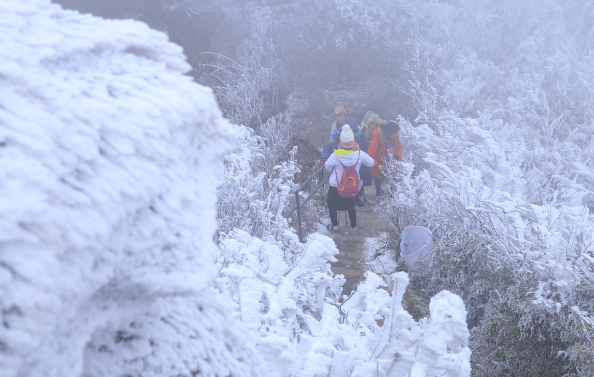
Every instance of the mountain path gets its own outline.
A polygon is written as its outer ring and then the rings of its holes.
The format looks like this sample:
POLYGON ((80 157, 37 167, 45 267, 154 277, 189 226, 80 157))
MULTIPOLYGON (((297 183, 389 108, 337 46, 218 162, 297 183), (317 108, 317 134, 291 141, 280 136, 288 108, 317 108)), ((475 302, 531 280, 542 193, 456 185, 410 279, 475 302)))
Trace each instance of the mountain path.
MULTIPOLYGON (((380 218, 374 209, 378 204, 378 199, 375 192, 375 187, 365 187, 366 207, 356 207, 357 213, 357 222, 361 229, 353 230, 346 223, 348 216, 346 212, 340 211, 339 216, 340 233, 336 234, 325 231, 335 242, 339 252, 335 257, 339 260, 331 265, 333 273, 344 275, 346 281, 343 287, 343 295, 349 295, 364 278, 365 272, 371 270, 369 262, 370 254, 368 250, 372 240, 378 238, 383 234, 393 232, 395 228, 390 222, 380 218)), ((330 129, 333 119, 327 115, 333 113, 334 105, 339 101, 345 101, 353 105, 357 104, 360 109, 354 110, 351 114, 356 116, 357 112, 363 114, 369 107, 350 97, 354 96, 353 92, 339 86, 330 90, 310 88, 310 90, 303 92, 301 100, 307 103, 308 111, 295 119, 300 126, 297 136, 306 141, 314 148, 321 152, 324 145, 328 142, 330 129)), ((330 223, 329 216, 325 208, 326 215, 321 219, 324 224, 330 223)), ((295 97, 300 97, 298 92, 295 97)))
POLYGON ((329 236, 334 240, 339 251, 336 257, 338 261, 331 265, 333 274, 340 274, 344 275, 346 281, 343 288, 343 295, 349 295, 364 278, 365 272, 370 270, 368 263, 370 241, 390 231, 390 224, 385 220, 379 217, 374 209, 377 204, 378 200, 375 193, 375 187, 365 186, 366 203, 365 207, 357 207, 357 222, 360 228, 356 230, 347 225, 348 215, 344 211, 339 212, 339 219, 340 233, 336 234, 328 232, 329 236))

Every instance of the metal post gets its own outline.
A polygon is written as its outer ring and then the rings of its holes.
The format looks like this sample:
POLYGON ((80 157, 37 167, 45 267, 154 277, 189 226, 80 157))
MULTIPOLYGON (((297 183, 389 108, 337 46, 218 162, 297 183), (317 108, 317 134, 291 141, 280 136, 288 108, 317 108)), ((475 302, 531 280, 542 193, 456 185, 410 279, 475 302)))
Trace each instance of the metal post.
POLYGON ((295 198, 297 210, 298 231, 299 235, 299 241, 302 242, 302 228, 301 224, 300 207, 299 196, 299 192, 298 190, 295 194, 295 198))
POLYGON ((297 210, 298 231, 299 237, 299 241, 303 242, 302 226, 301 221, 301 215, 300 211, 302 206, 306 204, 309 199, 320 189, 324 186, 324 167, 320 166, 300 187, 296 189, 295 196, 295 208, 294 206, 284 218, 289 218, 297 210), (316 186, 310 194, 305 197, 303 204, 300 203, 300 199, 299 194, 310 182, 317 177, 319 178, 318 182, 316 186))

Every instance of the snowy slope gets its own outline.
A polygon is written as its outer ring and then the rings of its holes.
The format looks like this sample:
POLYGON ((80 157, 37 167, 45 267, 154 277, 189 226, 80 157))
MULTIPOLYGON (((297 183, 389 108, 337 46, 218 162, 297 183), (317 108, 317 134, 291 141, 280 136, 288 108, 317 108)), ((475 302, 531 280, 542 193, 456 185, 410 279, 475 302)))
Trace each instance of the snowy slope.
POLYGON ((215 375, 259 375, 258 362, 230 317, 230 310, 211 288, 216 271, 214 245, 216 184, 222 170, 222 157, 232 141, 210 90, 193 83, 184 73, 190 70, 180 47, 168 42, 167 37, 138 22, 105 20, 64 10, 48 1, 34 0, 3 0, 0 4, 0 254, 0 376, 112 376, 215 375))

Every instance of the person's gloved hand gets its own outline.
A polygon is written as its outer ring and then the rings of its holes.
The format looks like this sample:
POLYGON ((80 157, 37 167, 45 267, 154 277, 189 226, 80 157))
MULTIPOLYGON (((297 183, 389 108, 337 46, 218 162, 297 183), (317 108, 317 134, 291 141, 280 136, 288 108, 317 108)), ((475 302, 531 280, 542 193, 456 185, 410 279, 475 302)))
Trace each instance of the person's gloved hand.
POLYGON ((323 166, 325 164, 326 160, 321 160, 319 164, 321 166, 323 166))

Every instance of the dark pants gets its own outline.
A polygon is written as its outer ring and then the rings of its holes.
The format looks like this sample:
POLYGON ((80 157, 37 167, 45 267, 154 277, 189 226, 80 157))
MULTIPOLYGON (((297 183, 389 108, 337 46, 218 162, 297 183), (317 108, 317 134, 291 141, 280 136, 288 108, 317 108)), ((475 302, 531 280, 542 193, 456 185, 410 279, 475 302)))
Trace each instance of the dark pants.
POLYGON ((371 168, 364 165, 361 165, 359 172, 360 177, 362 182, 362 185, 367 186, 372 186, 372 179, 373 177, 371 173, 371 168))
POLYGON ((330 186, 328 191, 327 198, 327 202, 332 225, 333 226, 338 226, 338 210, 344 210, 348 211, 350 222, 351 227, 354 227, 356 224, 356 219, 355 198, 342 198, 339 194, 337 188, 330 186))
POLYGON ((362 164, 359 171, 360 179, 360 190, 357 196, 359 198, 363 196, 364 194, 364 186, 371 186, 372 184, 372 179, 373 177, 371 173, 371 168, 367 166, 363 165, 362 164))
POLYGON ((374 183, 377 197, 378 195, 379 197, 382 193, 381 186, 382 180, 383 179, 374 177, 374 183))
POLYGON ((364 193, 364 187, 361 181, 360 183, 360 189, 356 197, 359 198, 364 195, 365 191, 364 193))

